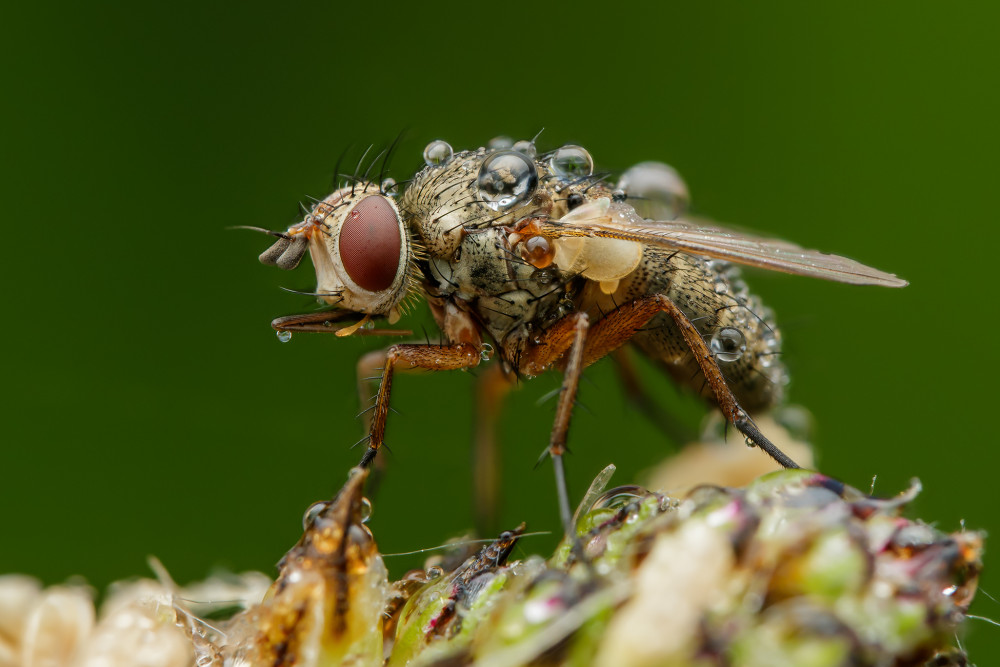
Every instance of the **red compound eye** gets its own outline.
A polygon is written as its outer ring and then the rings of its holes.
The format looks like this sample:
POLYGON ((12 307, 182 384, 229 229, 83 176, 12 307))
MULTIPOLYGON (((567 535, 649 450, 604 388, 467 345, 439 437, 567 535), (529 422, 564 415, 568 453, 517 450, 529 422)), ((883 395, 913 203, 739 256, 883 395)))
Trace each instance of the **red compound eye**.
POLYGON ((396 275, 400 260, 401 241, 398 216, 387 199, 378 195, 372 195, 359 202, 348 214, 341 228, 339 239, 339 252, 343 265, 351 279, 363 289, 374 292, 382 291, 391 286, 396 275))

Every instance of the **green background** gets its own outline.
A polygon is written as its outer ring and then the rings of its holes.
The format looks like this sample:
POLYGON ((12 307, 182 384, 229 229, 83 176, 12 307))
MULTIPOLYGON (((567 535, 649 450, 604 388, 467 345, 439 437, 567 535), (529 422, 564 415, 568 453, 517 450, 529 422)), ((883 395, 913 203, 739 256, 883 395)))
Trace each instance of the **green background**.
MULTIPOLYGON (((755 272, 750 282, 783 322, 792 399, 813 411, 823 471, 864 489, 878 473, 878 491, 891 495, 917 475, 926 489, 909 513, 953 531, 964 518, 968 527, 997 531, 996 381, 1000 356, 996 322, 998 112, 997 5, 990 3, 710 3, 549 7, 514 3, 430 4, 166 3, 23 3, 3 9, 0 191, 5 228, 3 419, 0 572, 29 572, 52 584, 79 573, 101 588, 115 578, 146 573, 145 556, 155 553, 180 582, 202 577, 215 566, 268 571, 299 535, 302 510, 336 490, 361 451, 348 449, 361 435, 353 363, 377 342, 302 335, 280 345, 268 325, 272 317, 310 309, 311 300, 277 288, 312 289, 308 263, 290 275, 256 263, 266 238, 224 229, 236 223, 281 228, 294 221, 297 200, 326 194, 336 157, 346 148, 386 143, 406 129, 392 168, 397 180, 413 174, 427 141, 441 137, 460 149, 482 145, 494 135, 540 136, 543 150, 571 141, 588 147, 601 167, 620 170, 640 160, 663 159, 682 171, 699 213, 864 261, 912 281, 904 291, 850 286, 755 272)), ((470 526, 471 375, 446 373, 398 379, 389 431, 392 465, 370 523, 385 553, 432 546, 470 526)), ((669 450, 659 433, 625 405, 608 363, 589 370, 571 434, 570 485, 578 496, 597 470, 613 460, 625 484, 669 450)), ((509 401, 503 421, 504 523, 556 531, 557 515, 550 465, 532 468, 546 441, 553 404, 534 405, 558 380, 550 376, 529 383, 509 401)), ((1000 630, 973 620, 966 641, 980 665, 1000 659, 1000 630)), ((980 595, 972 612, 1000 618, 1000 605, 980 595)), ((668 381, 649 375, 655 392, 678 404, 668 381)), ((678 401, 693 424, 702 414, 694 401, 678 401)), ((396 573, 421 562, 413 557, 390 559, 396 573)), ((523 547, 545 551, 556 538, 540 536, 523 547)), ((982 584, 991 593, 999 579, 987 571, 982 584)))

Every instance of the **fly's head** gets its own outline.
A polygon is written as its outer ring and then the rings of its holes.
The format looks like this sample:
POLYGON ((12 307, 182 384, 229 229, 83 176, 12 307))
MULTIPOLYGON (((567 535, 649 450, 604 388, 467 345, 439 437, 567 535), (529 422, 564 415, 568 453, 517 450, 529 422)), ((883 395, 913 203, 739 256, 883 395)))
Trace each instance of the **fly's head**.
POLYGON ((466 235, 497 227, 510 225, 521 218, 548 214, 553 203, 540 185, 538 169, 533 154, 511 148, 495 149, 483 148, 455 153, 443 141, 435 141, 425 151, 426 167, 418 173, 403 195, 400 207, 419 231, 430 255, 448 259, 455 255, 466 235))
POLYGON ((358 183, 353 186, 339 189, 315 205, 303 220, 279 235, 279 240, 260 256, 260 261, 287 269, 295 268, 307 248, 316 271, 317 287, 315 294, 320 301, 346 310, 371 316, 385 316, 392 323, 398 319, 401 304, 413 287, 414 247, 396 202, 373 183, 358 183))

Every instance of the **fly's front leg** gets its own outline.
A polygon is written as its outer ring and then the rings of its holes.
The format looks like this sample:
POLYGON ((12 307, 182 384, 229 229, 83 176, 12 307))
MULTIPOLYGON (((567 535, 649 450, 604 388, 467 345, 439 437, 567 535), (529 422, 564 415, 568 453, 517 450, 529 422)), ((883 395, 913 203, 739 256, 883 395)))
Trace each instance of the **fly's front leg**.
POLYGON ((389 400, 394 372, 397 368, 401 370, 421 369, 428 370, 453 370, 476 367, 480 361, 481 346, 470 343, 463 342, 451 345, 399 344, 388 348, 385 353, 385 361, 370 423, 368 448, 362 458, 360 465, 366 467, 370 465, 384 441, 385 429, 389 411, 389 400))
POLYGON ((412 331, 407 330, 363 328, 359 325, 370 321, 369 317, 356 312, 333 310, 287 316, 276 318, 270 324, 275 331, 288 333, 301 332, 324 333, 333 333, 339 336, 353 335, 358 336, 405 336, 412 335, 412 331))
MULTIPOLYGON (((370 434, 378 384, 381 380, 389 347, 365 353, 359 360, 356 367, 357 383, 360 411, 359 416, 362 420, 364 432, 370 434)), ((366 494, 372 499, 376 496, 386 471, 386 462, 385 457, 377 457, 373 462, 373 469, 368 478, 366 494)))
POLYGON ((375 408, 374 402, 377 395, 377 382, 381 382, 389 348, 384 348, 366 353, 358 360, 356 368, 358 397, 361 408, 359 415, 363 421, 364 431, 370 433, 372 421, 372 414, 375 408))
MULTIPOLYGON (((502 363, 496 363, 486 367, 476 380, 476 412, 474 442, 472 457, 473 467, 474 511, 477 531, 481 536, 496 532, 495 525, 497 521, 501 463, 498 455, 497 428, 504 399, 513 386, 513 379, 502 363)), ((389 348, 368 352, 357 363, 358 392, 365 433, 371 433, 378 385, 386 365, 389 348)), ((375 470, 369 478, 369 496, 373 494, 385 471, 385 457, 376 457, 373 463, 375 470)), ((396 370, 406 370, 397 365, 396 370)))

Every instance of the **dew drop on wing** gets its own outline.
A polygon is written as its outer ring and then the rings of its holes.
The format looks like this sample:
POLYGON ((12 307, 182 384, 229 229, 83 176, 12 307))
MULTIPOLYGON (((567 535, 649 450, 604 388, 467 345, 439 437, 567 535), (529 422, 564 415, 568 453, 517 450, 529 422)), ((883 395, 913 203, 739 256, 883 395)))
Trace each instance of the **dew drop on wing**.
POLYGON ((371 516, 373 511, 372 504, 368 498, 362 497, 360 502, 359 513, 361 523, 367 523, 371 516))
POLYGON ((279 331, 275 333, 277 338, 281 343, 286 343, 290 341, 292 337, 292 333, 288 331, 279 331))
POLYGON ((450 144, 442 140, 436 140, 429 143, 425 148, 423 154, 425 162, 428 166, 441 166, 447 163, 453 156, 454 152, 450 144))

